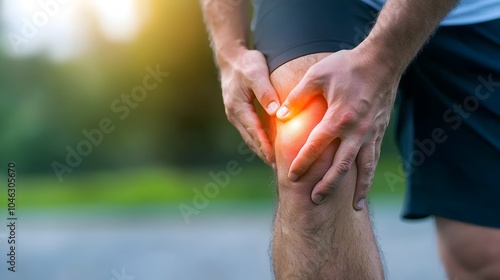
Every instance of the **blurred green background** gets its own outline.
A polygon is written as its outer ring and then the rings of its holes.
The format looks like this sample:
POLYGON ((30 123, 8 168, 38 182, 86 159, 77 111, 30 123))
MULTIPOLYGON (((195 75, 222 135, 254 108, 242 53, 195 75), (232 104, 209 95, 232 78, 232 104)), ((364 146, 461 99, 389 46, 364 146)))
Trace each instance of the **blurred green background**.
MULTIPOLYGON (((225 118, 217 72, 214 64, 198 1, 149 0, 135 1, 71 1, 54 8, 45 23, 43 14, 36 18, 37 12, 46 11, 35 1, 4 1, 0 31, 3 42, 0 52, 0 159, 5 171, 0 176, 6 176, 7 163, 13 161, 17 166, 19 202, 22 207, 66 207, 82 205, 95 205, 118 206, 190 202, 194 195, 193 188, 202 189, 204 185, 213 180, 208 173, 225 170, 228 162, 236 161, 242 172, 232 177, 228 188, 223 188, 213 201, 272 201, 274 197, 273 173, 257 158, 251 157, 237 132, 225 118), (129 106, 126 117, 112 108, 112 104, 126 105, 121 95, 130 95, 133 88, 142 85, 148 67, 170 73, 156 89, 149 91, 141 101, 129 106), (83 131, 96 131, 103 119, 110 119, 115 130, 104 134, 97 145, 86 146, 82 143, 89 140, 83 131), (66 162, 70 151, 78 151, 79 146, 86 153, 78 160, 69 156, 76 166, 72 167, 66 162), (62 173, 58 176, 54 166, 62 173)), ((390 198, 400 197, 404 190, 393 134, 394 130, 392 121, 385 139, 372 195, 390 198)))
MULTIPOLYGON (((6 253, 0 253, 0 280, 55 280, 121 279, 116 274, 125 270, 137 279, 159 280, 172 279, 241 280, 272 279, 268 256, 275 199, 274 172, 251 153, 225 116, 218 77, 198 1, 190 0, 0 0, 0 252, 7 251, 7 167, 9 162, 16 163, 17 189, 16 205, 19 273, 12 274, 7 270, 6 253)), ((435 251, 431 223, 418 228, 400 223, 398 217, 404 191, 404 181, 394 140, 394 120, 387 131, 371 194, 374 225, 394 279, 444 279, 435 251), (422 266, 431 267, 427 276, 422 273, 422 266)))

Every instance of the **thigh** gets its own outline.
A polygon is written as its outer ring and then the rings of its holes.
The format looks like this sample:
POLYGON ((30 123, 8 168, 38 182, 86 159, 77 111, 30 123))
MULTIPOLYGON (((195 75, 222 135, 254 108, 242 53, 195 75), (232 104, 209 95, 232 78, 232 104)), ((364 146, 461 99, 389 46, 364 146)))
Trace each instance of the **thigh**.
POLYGON ((313 53, 326 52, 333 52, 354 47, 364 39, 370 30, 375 20, 375 16, 378 12, 359 0, 348 1, 344 0, 261 0, 259 6, 254 9, 253 27, 255 48, 265 54, 271 72, 284 63, 292 59, 313 53))

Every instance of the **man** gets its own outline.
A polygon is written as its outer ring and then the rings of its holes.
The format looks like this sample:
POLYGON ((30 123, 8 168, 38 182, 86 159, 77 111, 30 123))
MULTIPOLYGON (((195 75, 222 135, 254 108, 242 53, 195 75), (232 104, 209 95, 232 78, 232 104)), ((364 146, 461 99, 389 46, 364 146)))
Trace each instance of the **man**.
POLYGON ((274 165, 278 176, 278 205, 273 236, 273 267, 277 279, 383 279, 384 275, 377 247, 372 232, 365 200, 379 155, 381 143, 399 87, 401 101, 398 124, 398 138, 408 177, 407 196, 403 217, 410 218, 433 216, 436 222, 440 252, 450 279, 500 279, 500 204, 496 201, 500 194, 500 183, 495 176, 500 168, 500 0, 464 0, 446 17, 456 4, 456 0, 429 1, 415 0, 362 1, 356 0, 256 0, 254 4, 254 41, 256 50, 249 49, 247 2, 239 0, 204 0, 203 8, 220 72, 226 114, 250 147, 266 162, 274 165), (272 118, 272 133, 266 136, 253 105, 255 97, 272 118), (427 40, 428 44, 417 54, 427 40))

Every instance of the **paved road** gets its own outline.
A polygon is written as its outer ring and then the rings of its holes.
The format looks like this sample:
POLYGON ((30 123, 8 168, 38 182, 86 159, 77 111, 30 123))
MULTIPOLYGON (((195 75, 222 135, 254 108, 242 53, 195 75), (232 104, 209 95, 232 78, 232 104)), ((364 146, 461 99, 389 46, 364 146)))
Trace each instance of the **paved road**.
MULTIPOLYGON (((11 280, 199 280, 260 280, 271 279, 268 252, 271 228, 272 206, 268 204, 237 207, 229 205, 211 205, 188 225, 184 222, 175 206, 137 210, 113 211, 102 209, 76 209, 64 211, 26 211, 20 214, 18 223, 16 273, 6 271, 6 245, 4 225, 0 231, 0 279, 11 280)), ((425 279, 445 279, 435 248, 434 229, 430 221, 411 224, 401 222, 398 217, 399 205, 379 202, 373 206, 376 233, 383 250, 390 279, 418 280, 425 279)))

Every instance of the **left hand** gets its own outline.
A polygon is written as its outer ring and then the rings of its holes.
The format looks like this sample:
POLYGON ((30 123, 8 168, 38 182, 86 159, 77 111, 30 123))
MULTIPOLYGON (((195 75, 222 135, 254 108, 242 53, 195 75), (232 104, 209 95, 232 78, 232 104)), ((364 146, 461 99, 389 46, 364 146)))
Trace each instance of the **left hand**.
POLYGON ((401 76, 401 71, 397 71, 389 64, 367 51, 356 49, 339 51, 328 56, 311 67, 300 82, 290 93, 288 97, 283 103, 276 116, 282 120, 286 120, 292 117, 316 95, 323 95, 327 102, 328 108, 322 120, 313 130, 290 167, 289 178, 294 181, 304 174, 330 143, 338 137, 341 141, 340 145, 334 157, 332 165, 323 178, 314 188, 311 195, 312 200, 317 204, 321 203, 331 190, 341 186, 342 181, 355 161, 358 168, 356 188, 354 194, 353 207, 357 210, 362 209, 374 175, 375 168, 379 158, 382 139, 388 124, 396 93, 397 86, 401 76))

